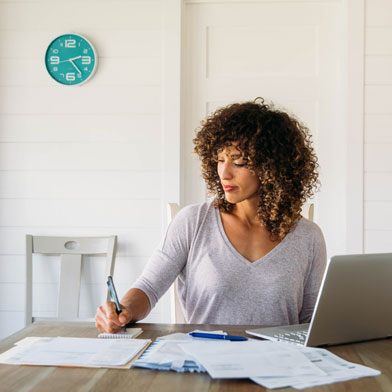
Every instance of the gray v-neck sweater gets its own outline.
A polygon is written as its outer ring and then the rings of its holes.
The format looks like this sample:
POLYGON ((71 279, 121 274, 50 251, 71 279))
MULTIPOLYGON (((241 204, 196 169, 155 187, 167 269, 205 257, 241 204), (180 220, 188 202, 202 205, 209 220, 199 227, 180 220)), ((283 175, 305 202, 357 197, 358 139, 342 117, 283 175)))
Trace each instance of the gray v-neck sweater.
POLYGON ((251 263, 237 251, 227 237, 223 227, 219 211, 208 202, 183 208, 172 221, 160 246, 151 257, 142 274, 132 287, 143 290, 147 294, 152 309, 178 276, 178 294, 188 323, 217 324, 283 325, 309 322, 312 314, 326 264, 326 248, 322 232, 316 224, 304 218, 300 220, 291 232, 274 248, 267 255, 251 263))

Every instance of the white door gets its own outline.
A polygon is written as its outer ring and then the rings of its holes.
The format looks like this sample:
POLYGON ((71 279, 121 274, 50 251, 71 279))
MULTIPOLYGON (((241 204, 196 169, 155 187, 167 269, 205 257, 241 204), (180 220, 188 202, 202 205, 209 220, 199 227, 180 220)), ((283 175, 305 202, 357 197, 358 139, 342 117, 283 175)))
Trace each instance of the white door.
POLYGON ((275 1, 237 1, 185 1, 184 63, 183 84, 183 157, 183 204, 199 203, 206 200, 206 190, 200 175, 200 166, 196 156, 192 154, 195 129, 200 126, 200 120, 216 108, 235 101, 252 100, 260 96, 275 103, 294 114, 306 124, 311 131, 319 159, 322 187, 315 200, 315 220, 321 227, 326 238, 329 255, 343 252, 345 248, 345 186, 346 148, 344 118, 343 59, 343 6, 341 1, 275 1))

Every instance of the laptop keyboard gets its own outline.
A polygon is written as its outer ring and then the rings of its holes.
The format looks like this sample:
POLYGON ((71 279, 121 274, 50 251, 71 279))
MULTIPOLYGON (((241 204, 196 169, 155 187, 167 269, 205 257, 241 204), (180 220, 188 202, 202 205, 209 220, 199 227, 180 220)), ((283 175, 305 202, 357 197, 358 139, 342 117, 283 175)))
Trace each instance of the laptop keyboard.
POLYGON ((308 331, 304 329, 304 331, 291 332, 274 334, 274 336, 277 340, 281 340, 300 344, 304 344, 305 343, 308 331))

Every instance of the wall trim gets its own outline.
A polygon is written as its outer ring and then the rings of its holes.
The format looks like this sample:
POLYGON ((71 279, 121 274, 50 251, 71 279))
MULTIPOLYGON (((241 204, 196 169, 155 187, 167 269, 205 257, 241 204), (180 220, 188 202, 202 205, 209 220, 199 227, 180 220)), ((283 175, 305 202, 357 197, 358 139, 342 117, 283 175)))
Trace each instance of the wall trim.
POLYGON ((181 152, 180 148, 181 90, 181 24, 182 0, 163 0, 162 5, 162 94, 162 101, 161 105, 162 111, 162 144, 163 148, 162 161, 162 168, 163 172, 161 188, 162 192, 162 233, 166 230, 167 224, 167 211, 166 207, 168 203, 176 203, 180 204, 180 160, 181 152))
POLYGON ((346 48, 347 54, 346 60, 347 84, 346 102, 347 124, 347 153, 346 192, 347 197, 346 202, 346 249, 347 253, 363 253, 364 249, 364 73, 365 39, 365 0, 346 0, 346 5, 347 44, 346 48))

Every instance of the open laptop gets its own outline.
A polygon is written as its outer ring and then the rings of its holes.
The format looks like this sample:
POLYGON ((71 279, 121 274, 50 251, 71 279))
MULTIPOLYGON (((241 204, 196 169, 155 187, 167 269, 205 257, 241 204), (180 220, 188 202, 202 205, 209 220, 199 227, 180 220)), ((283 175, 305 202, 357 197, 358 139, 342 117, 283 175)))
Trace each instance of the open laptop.
POLYGON ((392 336, 392 253, 386 254, 368 254, 335 256, 330 259, 325 272, 310 324, 303 324, 246 330, 248 334, 271 340, 281 340, 308 346, 314 346, 331 345, 389 337, 392 336))

